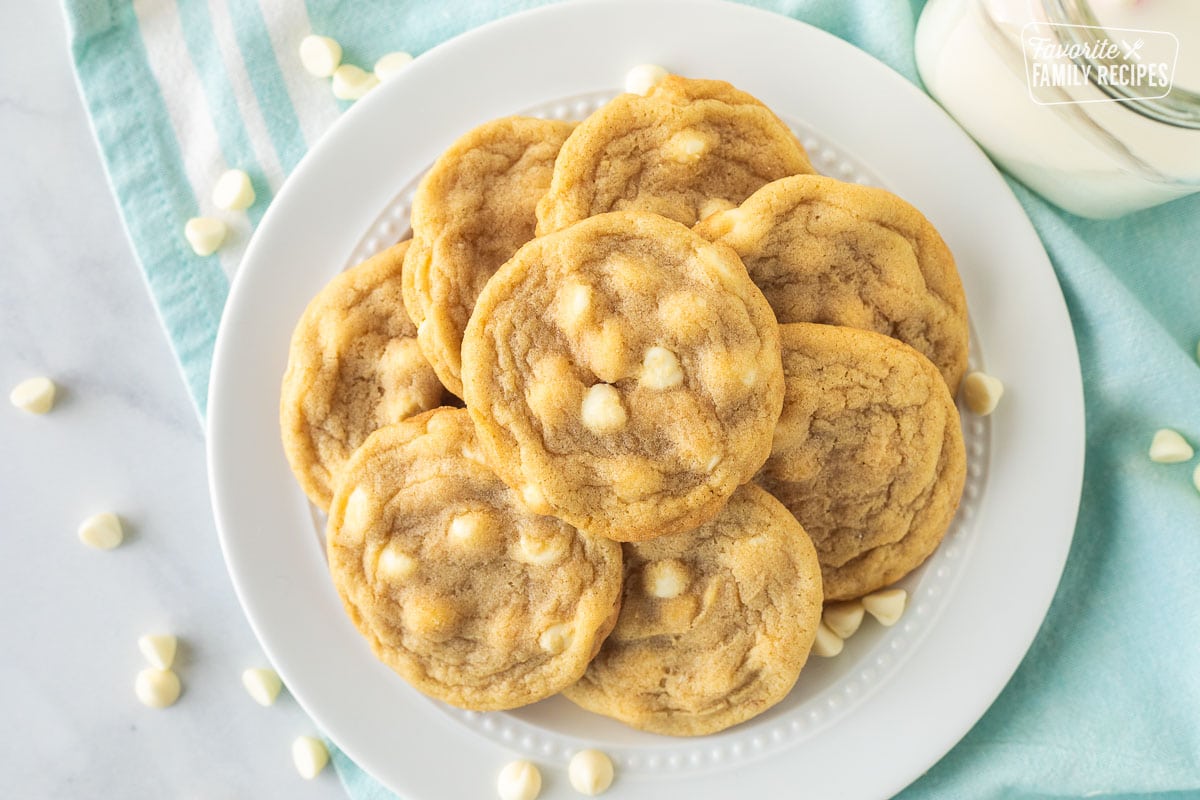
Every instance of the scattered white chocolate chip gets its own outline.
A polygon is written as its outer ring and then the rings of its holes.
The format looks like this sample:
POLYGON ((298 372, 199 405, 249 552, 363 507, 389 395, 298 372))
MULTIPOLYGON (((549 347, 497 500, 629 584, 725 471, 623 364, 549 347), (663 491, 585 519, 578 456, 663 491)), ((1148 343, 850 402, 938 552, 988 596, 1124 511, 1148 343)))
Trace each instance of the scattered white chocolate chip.
POLYGON ((671 137, 664 146, 666 156, 672 160, 682 163, 696 163, 710 147, 709 141, 697 131, 691 130, 683 130, 671 137))
POLYGON ((327 77, 332 76, 340 64, 343 52, 340 44, 335 40, 327 36, 309 35, 302 40, 299 49, 301 63, 305 70, 315 77, 327 77))
POLYGON ((822 621, 831 631, 843 640, 851 637, 859 628, 864 617, 865 610, 860 600, 851 600, 851 601, 832 603, 826 606, 823 612, 822 621))
POLYGON ((223 221, 210 217, 193 217, 186 222, 184 229, 185 237, 194 252, 200 256, 208 256, 217 251, 223 244, 227 235, 227 226, 223 221))
POLYGON ((900 618, 905 610, 908 597, 907 591, 903 589, 888 589, 875 592, 860 599, 866 612, 872 615, 878 622, 886 627, 894 625, 900 618))
POLYGON ((618 391, 612 386, 604 383, 598 383, 589 388, 585 394, 582 402, 581 413, 583 424, 590 430, 598 434, 610 433, 623 428, 628 419, 618 391))
POLYGON ((625 91, 632 94, 645 95, 656 85, 669 75, 668 70, 656 64, 641 64, 634 67, 627 72, 624 83, 625 91))
POLYGON ((678 360, 674 353, 667 349, 660 346, 653 346, 646 351, 643 361, 640 383, 650 389, 663 390, 679 386, 683 380, 683 373, 678 360))
POLYGON ((119 518, 111 512, 101 512, 85 519, 80 525, 78 531, 79 539, 85 544, 96 549, 109 550, 120 545, 123 539, 123 529, 119 518))
POLYGON ((1178 463, 1191 460, 1194 455, 1194 451, 1190 444, 1177 431, 1163 428, 1157 431, 1154 435, 1149 451, 1149 458, 1156 463, 1178 463))
POLYGON ((38 414, 45 414, 53 407, 56 391, 56 387, 52 380, 46 377, 33 377, 20 382, 10 391, 10 402, 16 407, 29 413, 38 414))
POLYGON ((392 541, 380 551, 377 563, 376 572, 380 577, 390 580, 397 580, 407 578, 416 571, 417 561, 401 549, 398 542, 392 541))
POLYGON ((497 791, 501 800, 534 800, 538 797, 541 787, 541 776, 537 767, 528 761, 518 760, 509 763, 500 772, 497 779, 497 791))
POLYGON ((414 60, 411 54, 401 51, 397 51, 386 54, 376 61, 373 72, 380 82, 385 81, 399 73, 414 60))
POLYGON ((661 599, 669 599, 677 597, 685 591, 690 582, 690 576, 686 565, 675 559, 663 559, 649 563, 643 570, 643 587, 648 595, 661 599))
POLYGON ((818 626, 812 650, 813 655, 826 658, 838 656, 842 651, 844 644, 841 638, 821 622, 818 626))
POLYGON ((260 705, 265 707, 273 705, 281 690, 283 684, 277 673, 273 669, 257 668, 250 668, 243 671, 242 676, 242 684, 252 699, 260 705))
POLYGON ((542 566, 554 563, 561 559, 565 553, 566 545, 564 537, 558 536, 545 536, 526 530, 521 530, 518 544, 519 558, 523 563, 542 566))
POLYGON ((586 796, 595 796, 604 792, 611 786, 614 775, 613 763, 605 753, 594 749, 587 749, 578 752, 572 756, 568 766, 568 776, 573 789, 586 796))
POLYGON ((254 203, 256 197, 255 192, 248 174, 244 171, 239 169, 230 169, 223 173, 214 186, 212 194, 212 201, 218 209, 235 211, 246 209, 254 203))
POLYGON ((573 638, 573 631, 571 626, 565 622, 548 627, 539 637, 539 644, 543 650, 552 655, 557 655, 569 647, 573 638))
POLYGON ((300 776, 306 780, 312 780, 324 769, 329 759, 329 753, 323 742, 315 738, 307 736, 299 736, 292 742, 292 756, 295 767, 300 776))
POLYGON ((976 371, 970 373, 963 379, 962 392, 964 401, 968 409, 974 414, 984 416, 991 414, 995 409, 1004 392, 1004 386, 1000 380, 988 374, 976 371))
POLYGON ((137 674, 135 682, 135 692, 140 702, 151 708, 165 708, 175 703, 180 695, 181 687, 178 676, 169 669, 146 668, 137 674))
POLYGON ((148 634, 140 637, 137 641, 138 647, 143 656, 149 664, 159 670, 167 670, 172 666, 177 650, 177 640, 175 636, 167 634, 148 634))
POLYGON ((354 65, 344 64, 337 68, 333 74, 332 83, 332 90, 335 97, 342 100, 355 100, 360 99, 379 84, 379 79, 374 75, 354 65))

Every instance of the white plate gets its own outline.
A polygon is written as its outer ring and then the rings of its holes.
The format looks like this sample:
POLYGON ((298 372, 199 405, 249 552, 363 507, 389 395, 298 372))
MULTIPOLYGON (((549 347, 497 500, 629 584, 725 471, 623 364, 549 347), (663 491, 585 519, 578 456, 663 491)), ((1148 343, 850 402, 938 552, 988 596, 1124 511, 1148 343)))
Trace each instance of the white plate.
POLYGON ((588 744, 609 751, 619 768, 614 798, 657 798, 665 787, 699 800, 801 788, 808 797, 885 797, 911 782, 955 744, 993 701, 1027 650, 1053 596, 1070 543, 1081 485, 1084 435, 1081 378, 1067 311, 1047 257, 1018 203, 989 161, 935 104, 888 68, 826 33, 786 18, 741 6, 673 0, 618 0, 553 6, 501 20, 438 47, 352 108, 298 167, 264 217, 235 280, 219 333, 209 400, 209 467, 214 509, 229 570, 249 620, 292 693, 320 726, 359 764, 407 800, 492 796, 498 768, 514 757, 528 757, 543 767, 545 799, 575 797, 564 775, 569 754, 588 744), (279 442, 277 407, 291 329, 307 302, 335 272, 396 240, 406 229, 410 192, 427 165, 462 132, 488 119, 517 112, 577 118, 614 94, 629 67, 650 60, 684 74, 722 78, 760 97, 800 133, 821 172, 888 187, 921 208, 941 231, 958 259, 973 321, 972 361, 1004 379, 1008 391, 997 414, 987 422, 964 414, 970 472, 960 515, 938 554, 905 582, 913 597, 904 620, 889 630, 869 621, 836 660, 813 659, 791 696, 767 714, 719 735, 682 740, 639 733, 555 698, 517 712, 480 714, 458 711, 422 697, 375 659, 346 616, 329 580, 314 515, 291 476, 279 442))

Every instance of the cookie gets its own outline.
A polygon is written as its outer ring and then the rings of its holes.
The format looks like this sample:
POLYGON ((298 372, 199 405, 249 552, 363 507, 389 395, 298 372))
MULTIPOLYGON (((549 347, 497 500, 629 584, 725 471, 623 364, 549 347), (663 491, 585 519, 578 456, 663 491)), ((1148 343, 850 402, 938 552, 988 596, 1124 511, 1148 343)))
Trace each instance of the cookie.
POLYGON ((401 267, 409 242, 402 242, 335 277, 309 304, 294 331, 281 393, 280 414, 283 445, 291 468, 309 499, 322 509, 328 508, 336 475, 354 451, 376 429, 439 405, 445 391, 416 343, 416 331, 401 302, 401 267))
POLYGON ((647 210, 689 225, 714 211, 734 207, 766 183, 785 176, 814 171, 802 146, 783 122, 758 100, 724 82, 667 76, 646 95, 622 94, 584 120, 566 141, 556 161, 550 189, 537 206, 539 235, 555 231, 596 214, 619 210, 647 210))
POLYGON ((919 566, 940 543, 956 511, 965 481, 966 459, 958 412, 944 381, 932 362, 905 344, 874 332, 816 324, 780 325, 786 386, 784 409, 777 428, 773 452, 756 481, 783 502, 811 536, 820 559, 827 601, 854 598, 891 584, 919 566))
POLYGON ((404 266, 404 302, 409 314, 418 326, 419 345, 447 389, 461 397, 461 338, 477 296, 493 273, 535 234, 535 205, 549 187, 555 157, 575 123, 512 116, 483 124, 460 138, 436 161, 419 186, 412 205, 413 244, 404 266))
POLYGON ((525 512, 514 495, 480 460, 472 424, 465 409, 440 408, 375 432, 357 451, 342 474, 330 509, 327 538, 330 572, 348 613, 380 659, 424 694, 462 708, 484 710, 513 708, 545 698, 578 680, 614 623, 620 599, 623 560, 618 544, 580 532, 556 519, 525 512))
POLYGON ((740 255, 756 284, 762 289, 781 323, 813 322, 873 330, 905 342, 935 362, 953 393, 967 368, 968 332, 966 301, 952 254, 930 222, 915 208, 889 192, 820 176, 795 176, 773 182, 754 193, 739 208, 715 214, 696 226, 697 232, 711 240, 729 245, 740 255))
POLYGON ((705 241, 681 224, 643 211, 602 214, 527 244, 492 278, 479 299, 463 340, 464 394, 487 458, 504 481, 520 491, 532 511, 557 515, 576 527, 617 540, 636 541, 694 528, 713 517, 738 485, 750 480, 769 454, 773 429, 781 408, 783 388, 777 325, 766 302, 731 249, 705 241))
POLYGON ((751 484, 738 489, 718 517, 694 531, 625 546, 625 593, 617 624, 581 680, 563 692, 575 704, 647 731, 672 735, 712 734, 762 713, 785 697, 794 684, 808 656, 820 620, 822 596, 820 573, 812 543, 794 517, 765 491, 751 484))

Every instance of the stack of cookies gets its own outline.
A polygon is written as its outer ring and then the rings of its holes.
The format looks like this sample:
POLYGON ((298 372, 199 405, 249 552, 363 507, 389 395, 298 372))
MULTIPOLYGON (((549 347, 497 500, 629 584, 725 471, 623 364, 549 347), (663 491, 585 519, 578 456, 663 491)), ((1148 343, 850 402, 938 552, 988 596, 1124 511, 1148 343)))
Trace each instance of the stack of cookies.
POLYGON ((965 476, 965 454, 953 393, 967 366, 967 308, 952 256, 927 219, 891 193, 817 176, 796 137, 764 104, 725 83, 668 76, 644 95, 622 94, 579 124, 515 117, 485 123, 450 146, 424 178, 412 206, 412 237, 334 279, 310 304, 295 331, 281 399, 283 442, 296 477, 313 503, 327 511, 329 568, 349 615, 381 659, 426 695, 472 710, 508 709, 562 692, 578 705, 646 730, 681 736, 713 733, 760 714, 791 691, 812 648, 824 602, 862 597, 903 577, 934 551, 955 513, 965 476))

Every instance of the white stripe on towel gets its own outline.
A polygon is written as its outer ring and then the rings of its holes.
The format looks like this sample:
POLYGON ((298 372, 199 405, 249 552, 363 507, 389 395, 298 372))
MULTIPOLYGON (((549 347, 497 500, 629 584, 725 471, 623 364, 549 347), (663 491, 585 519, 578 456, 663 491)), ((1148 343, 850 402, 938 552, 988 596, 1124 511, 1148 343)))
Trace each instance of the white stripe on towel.
POLYGON ((303 69, 299 56, 299 46, 302 39, 313 32, 304 3, 293 0, 258 0, 281 74, 308 149, 312 148, 320 137, 339 117, 340 110, 332 93, 329 80, 315 78, 303 69))

